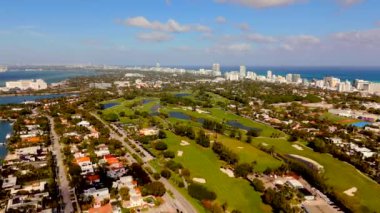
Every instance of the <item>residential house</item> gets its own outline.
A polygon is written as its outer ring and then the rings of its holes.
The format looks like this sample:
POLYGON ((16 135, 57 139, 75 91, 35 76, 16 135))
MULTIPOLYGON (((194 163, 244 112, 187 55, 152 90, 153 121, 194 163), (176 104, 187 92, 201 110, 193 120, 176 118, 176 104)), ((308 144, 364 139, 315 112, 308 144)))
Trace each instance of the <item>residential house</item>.
POLYGON ((94 172, 93 165, 89 157, 80 157, 75 159, 76 163, 80 166, 82 172, 81 175, 85 175, 91 173, 93 173, 94 172))

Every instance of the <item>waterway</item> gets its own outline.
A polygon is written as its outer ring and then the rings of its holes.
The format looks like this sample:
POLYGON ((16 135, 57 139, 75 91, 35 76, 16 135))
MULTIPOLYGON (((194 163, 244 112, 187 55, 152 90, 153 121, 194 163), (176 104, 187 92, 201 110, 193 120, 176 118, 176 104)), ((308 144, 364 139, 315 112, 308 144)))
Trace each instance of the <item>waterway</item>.
POLYGON ((119 103, 114 102, 116 103, 110 103, 104 104, 100 107, 104 110, 121 104, 119 103))
POLYGON ((70 78, 84 76, 90 76, 99 74, 95 71, 73 70, 62 70, 40 71, 29 71, 15 70, 11 70, 13 71, 9 71, 0 73, 0 87, 1 87, 5 86, 5 82, 8 81, 15 81, 25 79, 41 79, 45 80, 48 84, 54 83, 69 79, 70 78))
POLYGON ((42 99, 48 99, 62 97, 71 95, 73 94, 50 94, 46 95, 30 95, 12 96, 0 96, 0 105, 11 104, 20 104, 26 101, 34 101, 42 99))
MULTIPOLYGON (((226 122, 227 125, 233 127, 240 129, 247 130, 245 131, 254 130, 260 130, 260 129, 247 126, 235 120, 230 120, 226 122)), ((185 120, 191 120, 191 117, 188 115, 182 112, 174 111, 170 112, 169 113, 169 117, 185 120)), ((203 118, 200 118, 196 119, 197 122, 203 124, 204 120, 203 118)))
POLYGON ((6 140, 6 135, 12 132, 12 127, 10 123, 6 121, 1 121, 0 119, 0 160, 4 159, 4 156, 5 158, 7 152, 7 148, 5 144, 4 143, 6 140))

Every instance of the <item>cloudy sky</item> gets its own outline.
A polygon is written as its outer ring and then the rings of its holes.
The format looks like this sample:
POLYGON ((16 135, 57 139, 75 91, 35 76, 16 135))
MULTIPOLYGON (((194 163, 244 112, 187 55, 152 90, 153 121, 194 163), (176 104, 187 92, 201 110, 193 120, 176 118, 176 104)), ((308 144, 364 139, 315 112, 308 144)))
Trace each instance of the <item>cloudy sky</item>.
POLYGON ((380 0, 133 0, 0 0, 0 64, 70 64, 79 63, 141 65, 151 65, 159 62, 164 65, 209 65, 216 62, 226 65, 237 65, 241 64, 261 66, 380 66, 380 0))

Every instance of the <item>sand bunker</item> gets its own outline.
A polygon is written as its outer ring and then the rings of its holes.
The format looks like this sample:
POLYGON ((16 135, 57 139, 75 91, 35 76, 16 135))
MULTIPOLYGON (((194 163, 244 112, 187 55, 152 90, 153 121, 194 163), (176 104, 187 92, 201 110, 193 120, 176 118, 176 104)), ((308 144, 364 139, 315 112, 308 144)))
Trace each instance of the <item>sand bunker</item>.
POLYGON ((193 178, 192 180, 195 182, 204 184, 205 182, 206 184, 206 180, 202 178, 193 178))
POLYGON ((178 152, 177 150, 177 155, 178 157, 182 157, 183 153, 183 151, 179 150, 178 152))
POLYGON ((260 143, 264 146, 268 146, 268 144, 266 143, 260 143))
POLYGON ((186 141, 182 140, 180 144, 182 146, 186 146, 190 145, 190 143, 186 141))
POLYGON ((300 145, 296 144, 295 144, 291 146, 298 150, 302 151, 303 149, 300 145))
POLYGON ((323 170, 324 167, 322 165, 315 161, 311 159, 298 155, 292 154, 287 155, 289 156, 300 161, 301 161, 310 165, 319 171, 322 170, 323 170))
POLYGON ((235 177, 234 174, 234 172, 232 170, 223 168, 220 168, 220 171, 226 174, 230 177, 235 177))
POLYGON ((245 147, 238 146, 240 147, 236 147, 239 149, 243 149, 245 147))
POLYGON ((357 192, 357 188, 355 187, 353 187, 343 192, 345 193, 345 194, 352 197, 356 195, 353 193, 357 192))

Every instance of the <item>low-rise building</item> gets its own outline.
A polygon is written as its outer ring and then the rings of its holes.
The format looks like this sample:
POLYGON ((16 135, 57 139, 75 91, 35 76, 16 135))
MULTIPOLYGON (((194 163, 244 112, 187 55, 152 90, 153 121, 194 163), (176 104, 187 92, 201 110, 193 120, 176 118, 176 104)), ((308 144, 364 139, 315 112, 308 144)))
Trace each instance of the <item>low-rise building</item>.
POLYGON ((76 158, 75 160, 78 165, 79 166, 80 166, 82 172, 81 175, 85 175, 91 173, 93 173, 94 172, 93 165, 89 157, 78 157, 80 158, 76 158))

